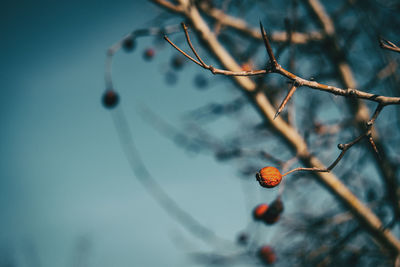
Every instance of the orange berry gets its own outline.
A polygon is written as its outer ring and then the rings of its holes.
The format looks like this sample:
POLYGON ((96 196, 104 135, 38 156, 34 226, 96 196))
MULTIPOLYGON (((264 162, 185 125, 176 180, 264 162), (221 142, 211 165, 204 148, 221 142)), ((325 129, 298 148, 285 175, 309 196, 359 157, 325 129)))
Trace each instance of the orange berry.
POLYGON ((262 186, 267 188, 271 188, 276 186, 281 182, 282 178, 282 176, 278 169, 274 167, 265 167, 260 170, 256 175, 257 180, 260 184, 262 186))
POLYGON ((264 203, 262 204, 260 204, 254 208, 253 212, 253 216, 254 220, 261 220, 263 219, 263 215, 267 212, 268 209, 268 205, 264 203))
POLYGON ((265 245, 261 247, 258 254, 259 254, 260 259, 265 263, 268 264, 272 264, 276 262, 276 255, 274 251, 270 246, 265 245))

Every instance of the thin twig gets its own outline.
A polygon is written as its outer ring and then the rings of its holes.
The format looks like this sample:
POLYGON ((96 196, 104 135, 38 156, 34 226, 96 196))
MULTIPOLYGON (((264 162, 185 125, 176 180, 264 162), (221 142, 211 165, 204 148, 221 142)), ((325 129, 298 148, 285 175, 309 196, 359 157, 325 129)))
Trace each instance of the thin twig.
POLYGON ((182 27, 184 30, 186 39, 188 44, 198 60, 200 61, 203 67, 207 67, 207 66, 198 54, 196 50, 194 48, 190 39, 190 36, 189 35, 187 26, 183 23, 181 23, 182 27))
POLYGON ((381 48, 389 50, 396 52, 399 52, 400 54, 400 47, 399 47, 393 43, 385 39, 381 38, 379 41, 380 45, 381 48))
MULTIPOLYGON (((384 106, 380 104, 381 105, 378 105, 374 113, 371 118, 366 124, 367 128, 365 132, 364 132, 360 135, 350 142, 345 144, 339 144, 338 147, 341 151, 341 152, 334 162, 326 168, 304 168, 302 167, 296 168, 285 173, 281 176, 283 177, 294 172, 301 171, 324 172, 330 172, 340 161, 348 150, 354 145, 360 141, 365 137, 368 137, 369 142, 374 145, 374 142, 371 136, 371 133, 372 127, 384 106)), ((375 145, 376 153, 378 153, 378 152, 375 145)))

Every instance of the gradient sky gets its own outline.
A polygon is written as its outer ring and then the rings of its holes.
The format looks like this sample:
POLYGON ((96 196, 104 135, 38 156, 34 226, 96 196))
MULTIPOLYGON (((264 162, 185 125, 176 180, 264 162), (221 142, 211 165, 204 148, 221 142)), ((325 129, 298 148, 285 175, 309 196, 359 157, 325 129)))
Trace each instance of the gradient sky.
MULTIPOLYGON (((79 251, 84 251, 83 261, 88 261, 88 266, 185 266, 193 264, 186 255, 190 251, 201 251, 209 248, 189 234, 163 211, 136 180, 122 151, 109 112, 101 106, 100 100, 104 85, 104 62, 106 49, 131 30, 144 27, 157 13, 157 9, 145 1, 8 1, 1 13, 1 72, 0 123, 1 127, 0 156, 0 262, 13 261, 18 266, 78 266, 79 251)), ((210 90, 200 91, 193 89, 193 77, 200 71, 194 66, 190 66, 181 73, 177 86, 167 86, 164 81, 164 75, 169 66, 172 49, 166 48, 150 63, 143 61, 141 51, 152 44, 154 38, 141 38, 135 52, 131 54, 120 52, 114 60, 114 83, 121 96, 121 104, 126 114, 142 157, 158 181, 173 198, 196 218, 225 238, 231 239, 248 224, 250 203, 246 203, 242 188, 251 189, 254 184, 245 184, 235 177, 235 170, 227 164, 217 164, 212 157, 189 155, 144 122, 136 112, 134 103, 142 103, 171 123, 178 124, 183 113, 206 103, 233 97, 225 83, 212 84, 210 90)), ((270 193, 263 198, 272 199, 274 194, 270 193)), ((261 196, 258 187, 254 189, 257 196, 261 196)))

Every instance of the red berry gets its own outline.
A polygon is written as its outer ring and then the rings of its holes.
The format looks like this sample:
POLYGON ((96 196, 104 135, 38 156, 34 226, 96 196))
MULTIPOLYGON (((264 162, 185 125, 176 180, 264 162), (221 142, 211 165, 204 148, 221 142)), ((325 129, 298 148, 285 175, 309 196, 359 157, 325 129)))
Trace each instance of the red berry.
POLYGON ((145 60, 151 60, 155 55, 155 50, 151 48, 149 48, 145 50, 143 56, 145 60))
POLYGON ((276 186, 281 182, 282 178, 282 176, 278 169, 274 167, 265 167, 260 170, 256 175, 256 177, 261 186, 268 188, 271 188, 276 186))
POLYGON ((113 90, 112 89, 108 89, 103 95, 102 102, 103 100, 103 105, 107 108, 113 108, 117 105, 119 101, 119 97, 117 93, 113 90))
POLYGON ((267 211, 268 209, 268 205, 264 203, 262 204, 260 204, 254 208, 253 212, 253 216, 254 220, 262 220, 264 215, 267 211))
POLYGON ((272 264, 276 262, 276 255, 272 247, 265 245, 259 249, 259 250, 258 254, 261 260, 266 264, 272 264))

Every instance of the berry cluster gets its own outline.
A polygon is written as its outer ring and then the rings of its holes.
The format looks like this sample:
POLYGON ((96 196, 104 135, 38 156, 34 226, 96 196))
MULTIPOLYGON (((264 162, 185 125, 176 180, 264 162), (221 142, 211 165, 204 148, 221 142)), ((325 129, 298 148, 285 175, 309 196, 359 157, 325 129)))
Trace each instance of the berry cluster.
POLYGON ((277 199, 273 201, 270 205, 264 203, 257 205, 253 211, 253 216, 254 220, 259 221, 261 221, 269 225, 273 224, 279 220, 280 216, 284 209, 283 203, 279 197, 277 199))

